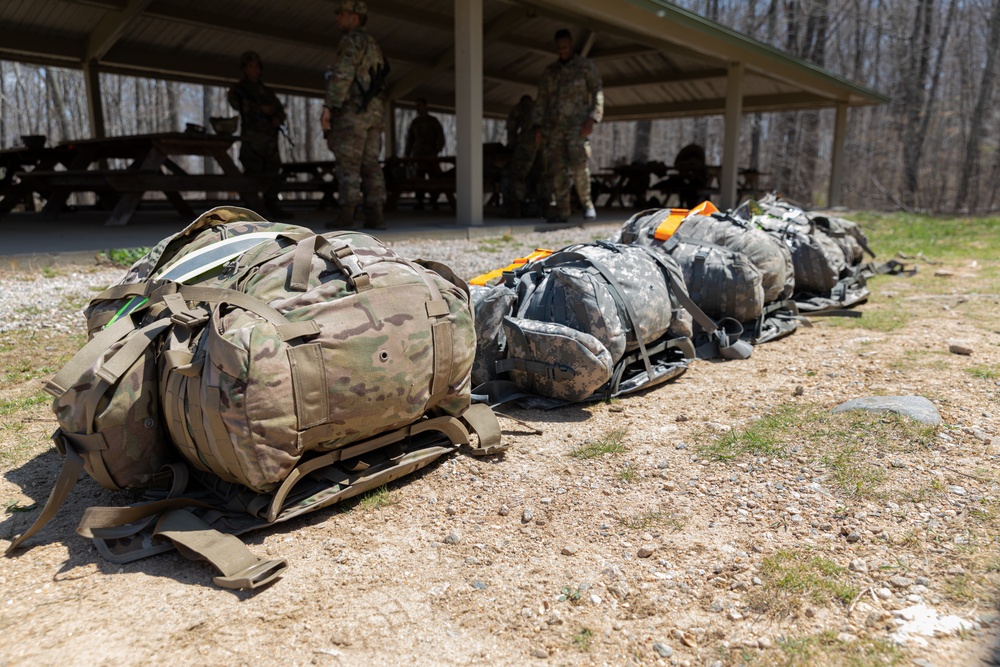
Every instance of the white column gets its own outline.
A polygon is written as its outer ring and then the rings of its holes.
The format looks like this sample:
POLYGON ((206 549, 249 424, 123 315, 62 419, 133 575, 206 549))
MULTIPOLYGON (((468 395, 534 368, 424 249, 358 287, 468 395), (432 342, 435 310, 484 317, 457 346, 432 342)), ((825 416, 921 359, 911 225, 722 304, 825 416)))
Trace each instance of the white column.
POLYGON ((106 138, 106 133, 101 94, 99 69, 95 60, 84 61, 83 67, 88 105, 89 126, 91 138, 106 138))
POLYGON ((483 71, 483 0, 455 0, 455 35, 457 150, 456 175, 457 219, 460 225, 479 226, 483 224, 483 156, 482 137, 483 103, 482 75, 483 71))
POLYGON ((735 207, 737 203, 737 186, 739 163, 739 143, 742 115, 742 82, 744 70, 744 64, 740 62, 732 62, 728 67, 724 139, 722 169, 719 186, 720 186, 719 209, 725 210, 735 207))
POLYGON ((846 131, 848 104, 844 102, 839 102, 836 109, 835 125, 833 138, 831 172, 829 194, 829 206, 833 207, 842 205, 843 200, 842 191, 842 186, 844 163, 844 150, 846 138, 846 131))

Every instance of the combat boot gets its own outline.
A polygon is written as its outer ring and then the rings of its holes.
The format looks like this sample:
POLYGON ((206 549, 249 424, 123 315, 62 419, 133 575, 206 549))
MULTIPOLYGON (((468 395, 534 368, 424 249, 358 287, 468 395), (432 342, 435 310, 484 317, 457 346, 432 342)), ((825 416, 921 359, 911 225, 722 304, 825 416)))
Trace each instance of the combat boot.
POLYGON ((367 229, 374 229, 379 230, 386 229, 383 213, 383 206, 380 204, 366 205, 364 209, 365 220, 364 227, 367 229))
POLYGON ((338 210, 335 221, 326 223, 325 227, 335 229, 353 229, 355 225, 354 219, 356 206, 352 205, 341 205, 338 210))

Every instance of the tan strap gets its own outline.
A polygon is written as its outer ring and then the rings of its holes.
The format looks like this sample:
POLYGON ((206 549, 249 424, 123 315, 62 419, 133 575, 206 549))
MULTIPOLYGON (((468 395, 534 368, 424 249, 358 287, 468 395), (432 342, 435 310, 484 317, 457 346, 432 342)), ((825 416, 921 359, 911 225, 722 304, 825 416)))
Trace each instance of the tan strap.
POLYGON ((257 557, 236 537, 213 529, 189 512, 182 510, 173 510, 165 513, 158 522, 153 535, 171 540, 181 554, 190 559, 208 561, 223 574, 212 580, 218 586, 229 589, 255 589, 273 582, 287 567, 287 562, 283 559, 264 560, 257 557))
POLYGON ((304 292, 308 290, 312 264, 312 257, 316 254, 317 240, 323 238, 314 235, 298 242, 294 252, 289 287, 292 291, 304 292))
POLYGON ((82 434, 68 432, 61 428, 53 435, 53 439, 57 444, 57 448, 62 452, 73 451, 81 455, 90 466, 90 472, 93 478, 105 488, 113 490, 122 490, 113 479, 101 453, 109 448, 103 433, 82 434))
POLYGON ((112 531, 162 513, 187 508, 213 509, 212 505, 194 499, 179 497, 120 507, 87 507, 76 529, 77 534, 88 539, 100 538, 107 539, 112 536, 112 531))
POLYGON ((84 345, 62 369, 46 383, 44 390, 57 399, 66 393, 88 369, 92 368, 98 359, 115 343, 123 338, 135 328, 131 318, 126 317, 118 320, 110 326, 99 333, 84 345))
POLYGON ((73 448, 67 447, 65 454, 65 459, 60 474, 52 488, 48 499, 40 514, 32 525, 23 533, 15 538, 6 550, 5 555, 9 556, 26 540, 36 533, 54 517, 58 510, 62 506, 79 477, 83 469, 83 459, 73 448))
POLYGON ((461 420, 469 426, 470 430, 477 434, 479 441, 479 446, 468 450, 473 456, 482 456, 494 454, 505 450, 507 446, 502 443, 502 436, 500 426, 496 416, 492 409, 486 404, 478 403, 469 406, 461 416, 461 420))

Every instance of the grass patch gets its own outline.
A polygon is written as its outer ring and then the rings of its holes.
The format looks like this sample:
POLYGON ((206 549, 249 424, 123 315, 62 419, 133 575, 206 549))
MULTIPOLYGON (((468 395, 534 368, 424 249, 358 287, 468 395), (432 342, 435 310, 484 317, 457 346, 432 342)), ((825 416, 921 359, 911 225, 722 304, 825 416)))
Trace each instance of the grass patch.
POLYGON ((480 240, 478 246, 478 250, 482 252, 496 252, 502 249, 506 246, 513 244, 515 241, 514 237, 510 233, 506 233, 499 237, 491 237, 480 240))
POLYGON ((755 613, 785 616, 796 611, 806 599, 818 605, 834 603, 847 607, 860 594, 857 587, 841 579, 846 569, 825 558, 786 550, 782 550, 764 559, 759 572, 764 585, 750 598, 750 607, 755 613))
POLYGON ((61 272, 56 268, 52 266, 44 266, 41 270, 43 277, 48 278, 53 278, 61 275, 61 272))
POLYGON ((872 497, 885 479, 885 474, 878 468, 872 467, 868 461, 864 460, 863 454, 856 446, 846 446, 838 452, 823 457, 822 461, 830 470, 836 483, 849 497, 872 497))
POLYGON ((699 448, 701 455, 713 460, 731 460, 745 454, 782 458, 786 456, 788 451, 785 441, 790 434, 801 428, 803 422, 812 419, 802 407, 790 403, 778 407, 777 411, 765 415, 760 419, 741 429, 734 429, 712 443, 699 448))
POLYGON ((27 410, 37 405, 47 403, 53 399, 47 394, 43 393, 39 393, 34 395, 15 399, 0 400, 0 417, 6 417, 23 410, 27 410))
POLYGON ((579 459, 589 459, 604 455, 621 453, 627 451, 627 449, 624 444, 624 439, 627 433, 627 427, 618 427, 608 431, 598 438, 588 441, 584 445, 575 448, 570 451, 569 456, 579 459))
POLYGON ((586 652, 590 650, 591 645, 593 638, 593 632, 587 628, 583 628, 580 632, 573 636, 572 643, 580 652, 586 652))
POLYGON ((687 517, 673 513, 668 513, 658 510, 653 510, 639 514, 627 516, 621 516, 616 519, 621 525, 629 529, 639 531, 643 531, 655 528, 662 528, 669 529, 673 532, 678 532, 683 529, 687 522, 687 517))
POLYGON ((358 502, 358 507, 367 512, 372 511, 381 510, 399 503, 399 501, 391 491, 384 485, 362 495, 358 502))
POLYGON ((892 257, 899 251, 911 256, 922 254, 934 260, 964 260, 970 257, 997 257, 1000 253, 1000 217, 954 217, 904 213, 863 212, 850 216, 862 226, 870 238, 872 249, 881 256, 892 257))
POLYGON ((836 632, 831 630, 814 636, 786 638, 778 643, 782 662, 774 663, 787 667, 813 667, 817 664, 834 667, 888 667, 903 664, 904 654, 898 646, 889 641, 864 638, 849 642, 839 641, 836 632))
POLYGON ((982 365, 977 365, 964 369, 973 377, 979 379, 993 381, 1000 379, 1000 366, 990 365, 992 366, 982 365))
POLYGON ((619 480, 624 483, 631 483, 637 480, 640 475, 634 466, 630 463, 622 467, 619 471, 617 476, 619 480))
POLYGON ((882 332, 889 332, 903 328, 910 322, 911 316, 909 312, 900 307, 881 308, 875 307, 866 307, 861 318, 847 317, 831 317, 823 318, 823 321, 832 326, 851 329, 861 329, 882 332))
POLYGON ((101 262, 127 268, 130 267, 149 252, 152 249, 148 247, 138 247, 134 248, 121 248, 111 249, 98 255, 101 262))

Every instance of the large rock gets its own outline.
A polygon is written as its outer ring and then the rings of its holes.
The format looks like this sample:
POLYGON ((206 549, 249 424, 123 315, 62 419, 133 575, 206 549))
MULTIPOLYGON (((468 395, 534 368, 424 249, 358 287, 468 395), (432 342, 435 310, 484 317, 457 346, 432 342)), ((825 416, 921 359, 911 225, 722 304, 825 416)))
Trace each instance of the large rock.
POLYGON ((940 414, 934 405, 926 398, 919 396, 876 396, 852 399, 832 409, 832 413, 838 413, 859 410, 875 412, 894 412, 910 418, 916 421, 930 425, 939 425, 941 421, 940 414))

